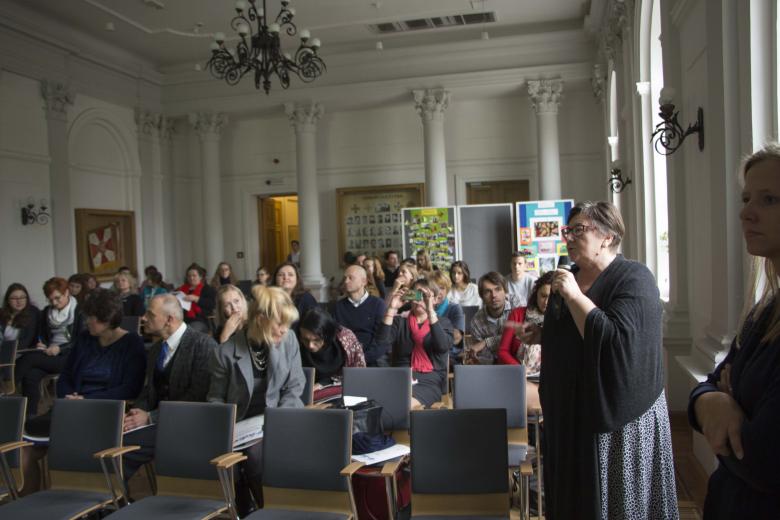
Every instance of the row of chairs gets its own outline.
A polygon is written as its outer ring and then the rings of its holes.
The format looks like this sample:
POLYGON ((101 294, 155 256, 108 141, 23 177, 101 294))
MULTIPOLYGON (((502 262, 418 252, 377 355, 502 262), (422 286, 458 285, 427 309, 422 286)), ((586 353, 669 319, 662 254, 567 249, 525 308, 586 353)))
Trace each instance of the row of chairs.
MULTIPOLYGON (((232 467, 247 457, 232 451, 235 406, 229 404, 161 402, 157 436, 156 470, 158 494, 129 504, 121 473, 121 456, 136 447, 122 445, 123 401, 95 400, 71 401, 58 399, 53 406, 52 436, 48 454, 52 488, 0 505, 0 519, 37 519, 76 518, 94 511, 112 510, 112 518, 214 518, 219 514, 238 519, 234 504, 232 467)), ((425 519, 432 515, 441 520, 451 517, 509 518, 506 441, 507 422, 505 409, 415 411, 410 415, 412 471, 412 518, 425 519), (468 450, 459 450, 466 444, 473 446, 468 450)), ((266 409, 263 463, 263 486, 265 509, 250 514, 249 519, 351 519, 357 513, 350 479, 362 464, 351 461, 352 412, 348 410, 296 409, 266 409)), ((10 484, 11 497, 15 488, 13 473, 5 470, 19 462, 19 449, 29 444, 19 440, 26 399, 17 397, 0 397, 0 452, 3 462, 3 479, 10 484), (9 442, 7 433, 16 433, 9 442)))

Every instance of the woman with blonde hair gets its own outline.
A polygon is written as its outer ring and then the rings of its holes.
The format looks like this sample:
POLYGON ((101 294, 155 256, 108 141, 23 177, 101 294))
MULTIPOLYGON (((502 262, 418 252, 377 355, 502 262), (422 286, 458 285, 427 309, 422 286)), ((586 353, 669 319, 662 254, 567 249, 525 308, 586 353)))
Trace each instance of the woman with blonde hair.
POLYGON ((367 284, 366 288, 370 295, 381 298, 385 298, 385 291, 384 280, 385 276, 381 261, 379 258, 373 257, 368 257, 364 260, 363 265, 367 274, 367 284))
MULTIPOLYGON (((267 407, 304 407, 301 399, 306 379, 302 370, 300 348, 295 333, 290 330, 291 325, 299 319, 298 312, 289 295, 282 288, 258 286, 252 289, 253 300, 249 304, 247 325, 236 332, 215 351, 210 361, 211 382, 207 398, 209 402, 230 403, 237 404, 237 421, 263 414, 267 407)), ((248 460, 242 464, 244 480, 237 484, 238 490, 237 504, 242 517, 255 507, 262 505, 262 442, 245 450, 248 460)))
POLYGON ((124 316, 142 316, 145 311, 143 298, 138 293, 138 288, 136 280, 128 271, 120 271, 114 276, 113 283, 113 289, 119 296, 121 300, 124 316))
POLYGON ((243 328, 247 322, 248 316, 248 308, 246 298, 240 289, 232 284, 228 284, 220 287, 217 292, 217 301, 216 324, 215 339, 221 344, 225 342, 237 331, 243 328))
POLYGON ((222 286, 230 284, 231 285, 238 286, 238 279, 235 275, 230 264, 223 261, 218 266, 214 274, 209 283, 215 290, 220 288, 222 286))

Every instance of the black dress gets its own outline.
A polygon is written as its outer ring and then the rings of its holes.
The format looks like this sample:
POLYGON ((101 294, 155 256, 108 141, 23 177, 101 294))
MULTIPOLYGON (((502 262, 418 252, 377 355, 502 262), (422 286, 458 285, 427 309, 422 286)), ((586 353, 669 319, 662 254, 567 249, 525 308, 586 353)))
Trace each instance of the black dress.
POLYGON ((546 518, 550 520, 617 518, 678 519, 670 430, 663 389, 661 301, 652 273, 643 265, 618 256, 598 277, 586 294, 596 306, 586 317, 584 340, 561 297, 551 298, 547 307, 543 329, 540 395, 545 421, 544 445, 546 518))
POLYGON ((758 316, 752 315, 748 317, 738 337, 739 345, 735 339, 727 356, 709 376, 706 381, 698 385, 691 394, 688 411, 690 423, 696 430, 701 431, 694 412, 695 401, 702 394, 718 390, 717 386, 723 366, 731 364, 730 378, 733 396, 745 414, 741 435, 744 456, 742 460, 719 456, 720 464, 710 478, 704 508, 704 519, 730 519, 734 518, 773 519, 780 517, 780 449, 777 442, 780 437, 780 339, 763 345, 761 339, 768 327, 776 301, 758 316))

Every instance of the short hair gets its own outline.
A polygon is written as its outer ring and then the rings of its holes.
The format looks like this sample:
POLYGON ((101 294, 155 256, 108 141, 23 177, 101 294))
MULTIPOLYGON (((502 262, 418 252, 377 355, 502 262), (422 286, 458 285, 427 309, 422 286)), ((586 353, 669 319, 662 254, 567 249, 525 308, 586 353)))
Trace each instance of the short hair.
POLYGON ((185 272, 185 283, 187 282, 186 278, 186 274, 190 271, 192 270, 196 270, 199 274, 201 278, 201 279, 205 279, 206 275, 206 269, 195 262, 194 262, 188 266, 185 272))
POLYGON ((159 272, 155 265, 149 265, 144 269, 144 273, 147 277, 151 275, 153 273, 159 272))
POLYGON ((313 307, 305 314, 299 323, 299 329, 305 329, 316 335, 323 339, 326 343, 330 343, 335 338, 336 334, 340 328, 340 326, 327 311, 318 307, 313 307))
POLYGON ((292 239, 291 244, 295 244, 300 245, 300 242, 297 240, 293 240, 292 239))
POLYGON ((294 287, 290 296, 294 300, 302 294, 306 292, 298 267, 294 263, 290 262, 285 262, 276 267, 272 277, 271 284, 273 286, 278 287, 276 281, 277 275, 282 268, 286 267, 290 267, 294 270, 296 277, 296 284, 294 287))
POLYGON ((149 276, 149 278, 154 284, 161 285, 163 280, 162 274, 158 271, 153 271, 149 276))
POLYGON ((625 232, 625 226, 620 212, 616 206, 610 202, 602 201, 597 202, 585 201, 577 204, 570 212, 567 223, 571 222, 576 216, 581 215, 592 222, 599 231, 603 234, 612 236, 613 238, 610 248, 615 251, 620 243, 625 232))
POLYGON ((111 290, 100 288, 95 288, 87 297, 81 307, 83 316, 93 317, 100 322, 105 323, 111 328, 114 329, 120 326, 123 316, 123 306, 119 294, 111 290))
POLYGON ((453 262, 450 267, 449 273, 452 284, 456 283, 455 282, 454 275, 454 268, 459 267, 463 273, 465 282, 466 284, 470 283, 471 279, 470 271, 467 263, 463 261, 458 260, 453 262))
POLYGON ((246 299, 242 291, 237 286, 230 284, 225 284, 218 289, 216 295, 217 307, 215 319, 218 326, 223 326, 227 319, 224 315, 222 308, 222 299, 226 293, 233 291, 239 295, 239 299, 243 302, 245 311, 243 318, 247 319, 247 312, 248 308, 246 299))
POLYGON ((526 258, 529 256, 531 256, 531 252, 526 250, 520 250, 518 251, 514 251, 511 256, 511 258, 517 258, 519 257, 526 258))
POLYGON ((249 324, 247 334, 249 338, 257 342, 266 344, 270 346, 272 342, 270 331, 270 320, 277 321, 289 327, 299 319, 299 313, 289 295, 279 287, 269 287, 257 285, 252 288, 253 299, 249 305, 248 312, 248 320, 249 324), (263 325, 257 322, 262 319, 263 325))
POLYGON ((173 294, 167 293, 159 295, 153 297, 150 303, 156 300, 160 301, 161 310, 165 315, 174 317, 178 321, 180 322, 184 320, 184 315, 183 310, 179 301, 173 294))
POLYGON ((536 309, 538 311, 540 310, 538 306, 537 300, 537 296, 539 291, 543 286, 547 285, 551 285, 554 277, 555 271, 547 271, 535 281, 531 292, 528 299, 527 307, 536 309))
POLYGON ((435 283, 428 278, 419 278, 413 282, 412 287, 421 287, 430 289, 434 296, 434 297, 439 295, 441 291, 440 287, 435 283))
POLYGON ((346 265, 353 265, 355 264, 357 260, 357 256, 351 251, 346 251, 343 256, 343 263, 346 265))
POLYGON ((393 249, 389 250, 384 253, 384 259, 387 261, 391 255, 396 254, 394 255, 399 256, 398 252, 395 250, 391 250, 393 249))
POLYGON ((52 293, 56 291, 63 293, 69 289, 68 281, 63 278, 59 277, 52 277, 45 282, 42 289, 45 296, 49 298, 52 293))
POLYGON ((482 297, 485 282, 488 282, 494 285, 499 286, 506 292, 507 290, 507 284, 506 280, 502 274, 492 271, 485 274, 479 278, 478 284, 478 288, 480 297, 482 297))
POLYGON ((445 294, 449 292, 452 286, 452 283, 449 277, 445 274, 438 270, 437 270, 428 275, 428 280, 434 284, 446 293, 445 294))

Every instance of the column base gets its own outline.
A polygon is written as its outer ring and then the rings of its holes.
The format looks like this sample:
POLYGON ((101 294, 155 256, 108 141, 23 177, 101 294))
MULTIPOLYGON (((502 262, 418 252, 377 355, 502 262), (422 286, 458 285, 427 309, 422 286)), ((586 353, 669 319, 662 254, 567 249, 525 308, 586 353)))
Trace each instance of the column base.
POLYGON ((301 274, 304 286, 315 298, 319 302, 325 302, 329 301, 329 297, 328 292, 329 284, 322 274, 314 275, 309 275, 301 274))

